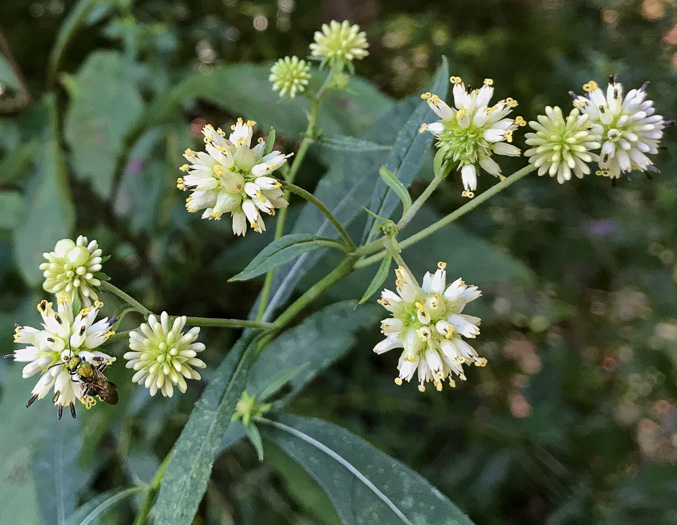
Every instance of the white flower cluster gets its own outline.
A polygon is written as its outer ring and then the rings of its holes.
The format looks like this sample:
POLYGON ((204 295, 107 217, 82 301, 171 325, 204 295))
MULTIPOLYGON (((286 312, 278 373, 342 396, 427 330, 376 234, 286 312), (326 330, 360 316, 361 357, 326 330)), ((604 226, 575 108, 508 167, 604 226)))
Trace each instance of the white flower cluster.
POLYGON ((403 380, 410 381, 418 372, 419 390, 424 391, 426 382, 432 382, 437 390, 441 390, 443 381, 448 378, 451 386, 455 386, 452 374, 466 380, 462 365, 473 363, 477 366, 485 366, 486 359, 479 357, 474 348, 465 342, 463 338, 475 338, 479 333, 480 318, 461 313, 466 305, 482 295, 477 286, 468 286, 460 278, 446 286, 446 264, 441 261, 435 274, 426 273, 421 287, 405 268, 396 269, 396 293, 386 289, 378 302, 392 313, 392 317, 382 321, 381 328, 386 338, 374 347, 374 352, 380 354, 396 348, 404 348, 398 363, 399 376, 394 381, 400 386, 403 380))
POLYGON ((62 239, 57 242, 53 251, 42 255, 48 260, 39 266, 45 278, 42 288, 51 293, 68 295, 71 299, 78 298, 83 305, 88 306, 98 299, 96 288, 102 283, 95 275, 102 270, 102 251, 95 240, 89 242, 87 237, 79 236, 75 242, 70 239, 62 239))
POLYGON ((437 140, 438 154, 443 156, 444 161, 451 163, 453 167, 460 169, 465 190, 462 195, 472 198, 477 187, 477 175, 480 167, 489 173, 502 179, 502 173, 498 164, 492 159, 492 155, 520 156, 520 149, 511 144, 514 130, 527 123, 520 117, 507 118, 518 102, 509 97, 490 106, 490 101, 493 95, 493 80, 485 79, 482 88, 469 90, 459 77, 452 76, 454 107, 450 106, 435 94, 425 93, 421 96, 440 119, 437 123, 423 124, 420 131, 431 131, 437 140))
POLYGON ((73 305, 68 295, 62 293, 58 298, 58 304, 56 312, 51 302, 41 301, 37 306, 43 321, 42 330, 27 326, 17 325, 14 337, 15 343, 28 345, 4 357, 17 361, 29 363, 23 367, 22 376, 27 378, 39 373, 41 377, 32 390, 32 395, 28 401, 27 406, 31 405, 35 400, 44 398, 53 387, 54 393, 53 401, 57 408, 57 415, 61 418, 64 407, 68 407, 75 418, 75 401, 79 400, 89 408, 95 401, 87 392, 87 386, 78 376, 78 370, 69 369, 69 363, 75 356, 93 366, 107 365, 116 360, 112 356, 97 350, 113 333, 110 329, 118 318, 105 318, 95 321, 102 303, 97 302, 91 307, 84 308, 74 315, 73 305))
POLYGON ((251 143, 255 122, 239 118, 236 124, 231 127, 232 132, 226 140, 224 130, 207 125, 203 129, 206 152, 195 152, 189 149, 183 154, 190 164, 185 164, 179 168, 187 174, 177 180, 177 188, 192 192, 186 201, 186 207, 189 212, 195 212, 204 209, 202 218, 220 220, 224 213, 231 213, 233 232, 237 235, 245 235, 248 221, 251 228, 260 233, 266 230, 261 213, 274 215, 277 208, 284 208, 288 205, 278 180, 269 175, 283 165, 289 156, 274 150, 264 157, 265 142, 260 139, 258 144, 252 148, 251 143))
POLYGON ((659 142, 667 123, 662 116, 656 114, 652 101, 646 98, 646 83, 638 89, 632 89, 624 96, 623 87, 616 75, 612 75, 605 93, 594 80, 587 82, 582 88, 587 94, 583 96, 572 93, 574 108, 565 121, 559 108, 546 108, 546 115, 538 116, 538 121, 529 123, 536 133, 526 133, 526 143, 534 147, 525 153, 529 158, 530 163, 539 168, 539 175, 550 174, 561 183, 571 179, 572 174, 579 178, 591 172, 587 162, 598 162, 597 175, 615 179, 634 170, 642 172, 656 171, 648 154, 657 154, 659 142))
POLYGON ((163 311, 159 320, 153 315, 136 330, 130 331, 129 346, 131 350, 123 355, 127 361, 126 367, 136 371, 131 380, 145 386, 153 397, 159 390, 165 397, 172 397, 175 385, 180 391, 185 393, 187 386, 186 379, 200 379, 200 375, 194 368, 205 368, 206 364, 195 356, 205 349, 205 345, 196 341, 201 328, 195 327, 186 333, 182 332, 186 322, 186 316, 177 317, 170 325, 168 313, 163 311))

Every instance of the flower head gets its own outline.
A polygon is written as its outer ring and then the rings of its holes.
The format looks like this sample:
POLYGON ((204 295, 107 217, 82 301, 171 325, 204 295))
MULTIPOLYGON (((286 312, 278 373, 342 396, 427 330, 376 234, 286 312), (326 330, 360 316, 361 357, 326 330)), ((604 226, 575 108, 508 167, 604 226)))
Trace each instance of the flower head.
POLYGON ((167 312, 162 312, 159 322, 155 315, 150 315, 147 323, 141 324, 139 328, 130 332, 129 344, 131 351, 124 354, 124 358, 128 360, 126 367, 136 371, 131 381, 144 385, 149 390, 152 397, 160 390, 163 396, 172 397, 175 385, 182 393, 187 389, 186 379, 200 379, 200 374, 193 368, 205 368, 206 364, 195 356, 206 348, 203 343, 196 342, 200 329, 196 326, 186 333, 182 332, 186 322, 186 316, 177 317, 171 324, 167 312))
POLYGON ((44 398, 53 387, 55 394, 53 398, 60 419, 64 407, 70 407, 71 415, 75 417, 75 401, 79 400, 89 409, 95 402, 85 384, 80 380, 76 369, 69 369, 69 362, 74 356, 95 366, 107 365, 115 361, 113 357, 97 350, 113 333, 110 329, 118 318, 104 318, 95 322, 97 315, 102 304, 97 301, 94 306, 85 308, 74 316, 73 306, 69 296, 62 294, 58 297, 57 312, 52 308, 53 304, 44 300, 37 305, 43 321, 41 329, 16 324, 14 342, 28 345, 4 357, 17 361, 29 363, 23 367, 22 375, 25 379, 39 373, 41 377, 33 389, 27 404, 29 407, 35 400, 44 398))
POLYGON ((323 64, 328 61, 331 66, 337 65, 340 69, 343 65, 350 65, 354 59, 362 59, 368 55, 368 45, 365 33, 360 31, 359 25, 351 25, 347 20, 340 23, 336 21, 331 21, 330 24, 322 24, 322 31, 316 31, 314 35, 315 42, 310 44, 310 47, 312 56, 322 58, 323 64))
POLYGON ((263 156, 265 145, 261 138, 255 147, 250 147, 255 122, 251 121, 244 122, 241 118, 231 127, 232 132, 227 140, 222 129, 215 129, 210 125, 205 126, 203 130, 206 152, 195 152, 189 149, 183 155, 191 164, 185 164, 179 168, 187 174, 177 180, 177 188, 192 192, 186 201, 186 207, 191 213, 204 209, 203 218, 219 220, 224 213, 231 212, 233 232, 237 235, 245 235, 248 223, 256 231, 260 233, 266 230, 261 213, 275 215, 275 208, 285 208, 288 204, 283 195, 280 184, 275 178, 267 176, 285 163, 288 157, 275 150, 263 156))
POLYGON ((38 268, 43 271, 45 279, 43 287, 46 291, 56 294, 64 294, 73 299, 77 296, 82 305, 89 306, 98 299, 96 288, 102 283, 95 275, 102 270, 102 251, 95 240, 89 242, 87 237, 79 236, 75 242, 70 239, 62 239, 57 242, 53 252, 42 254, 49 262, 42 263, 38 268))
POLYGON ((666 122, 661 115, 656 115, 653 101, 646 99, 646 83, 638 89, 632 89, 623 97, 623 88, 616 75, 612 75, 605 94, 595 81, 590 81, 583 86, 586 96, 579 96, 572 93, 574 105, 590 117, 590 123, 601 126, 601 150, 599 156, 599 170, 596 174, 613 178, 620 178, 621 173, 628 173, 633 170, 645 171, 656 171, 647 154, 657 154, 659 141, 662 137, 666 122))
POLYGON ((304 60, 300 60, 295 56, 291 57, 287 56, 277 61, 272 67, 270 72, 269 81, 273 83, 273 91, 279 91, 280 98, 287 94, 293 99, 297 93, 303 93, 310 79, 309 66, 304 60))
POLYGON ((600 139, 601 127, 595 124, 589 124, 589 114, 581 114, 577 108, 572 109, 565 121, 560 107, 545 107, 546 115, 537 116, 538 122, 533 121, 529 122, 530 127, 537 132, 525 134, 526 143, 533 147, 524 153, 538 170, 539 175, 548 174, 552 177, 556 176, 559 184, 571 179, 572 173, 579 178, 590 173, 590 169, 586 163, 598 160, 598 156, 590 152, 600 148, 600 139))
POLYGON ((461 313, 466 304, 478 298, 482 294, 476 286, 468 286, 460 278, 446 286, 446 264, 441 261, 435 274, 426 273, 420 287, 407 270, 401 267, 396 270, 397 293, 385 289, 379 303, 392 313, 392 317, 382 321, 381 328, 386 338, 374 347, 374 352, 380 354, 395 348, 404 348, 398 363, 399 377, 394 380, 400 386, 403 380, 410 381, 418 371, 419 391, 425 391, 424 383, 431 381, 438 390, 442 390, 442 382, 448 377, 451 387, 456 386, 451 374, 459 376, 462 380, 466 379, 462 365, 473 363, 478 366, 485 366, 486 359, 478 357, 477 353, 463 338, 475 338, 479 333, 480 318, 461 313))
POLYGON ((460 169, 465 190, 463 196, 473 197, 477 186, 477 172, 480 167, 489 173, 502 179, 501 169, 497 163, 491 158, 493 154, 512 156, 520 156, 520 150, 511 143, 514 129, 527 123, 520 117, 514 119, 506 117, 518 103, 510 97, 489 107, 494 88, 492 79, 485 79, 483 87, 469 91, 459 77, 452 76, 454 107, 449 106, 435 94, 425 93, 421 96, 441 120, 430 124, 423 124, 420 131, 431 131, 437 140, 438 153, 447 162, 460 169))

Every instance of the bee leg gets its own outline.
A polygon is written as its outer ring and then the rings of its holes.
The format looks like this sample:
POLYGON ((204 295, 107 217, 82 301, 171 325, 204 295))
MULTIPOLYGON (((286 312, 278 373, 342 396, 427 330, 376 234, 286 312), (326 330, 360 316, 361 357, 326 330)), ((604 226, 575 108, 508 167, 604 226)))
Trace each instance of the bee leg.
POLYGON ((57 416, 59 420, 61 420, 63 413, 63 407, 62 405, 58 405, 57 412, 57 416))
POLYGON ((72 418, 76 419, 76 412, 75 407, 73 403, 71 403, 70 406, 70 411, 72 418))
POLYGON ((28 400, 26 404, 26 406, 27 408, 31 406, 33 403, 38 397, 38 395, 37 394, 33 394, 28 400))

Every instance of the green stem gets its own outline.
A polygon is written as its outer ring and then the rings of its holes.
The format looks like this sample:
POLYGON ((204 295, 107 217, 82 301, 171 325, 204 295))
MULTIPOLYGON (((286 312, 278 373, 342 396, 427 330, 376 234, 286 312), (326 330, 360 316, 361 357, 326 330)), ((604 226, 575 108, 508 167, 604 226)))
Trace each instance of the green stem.
POLYGON ((141 507, 132 525, 145 525, 149 516, 155 498, 159 489, 161 482, 170 460, 171 456, 171 450, 166 456, 158 469, 151 482, 141 507))
POLYGON ((110 282, 104 281, 101 284, 101 289, 114 294, 134 308, 137 311, 145 316, 149 316, 152 312, 135 299, 122 290, 113 285, 110 282))
MULTIPOLYGON (((316 129, 320 105, 325 89, 328 84, 329 79, 334 74, 330 73, 315 97, 309 97, 311 104, 311 110, 308 121, 307 127, 293 163, 285 178, 286 183, 292 185, 299 170, 309 147, 315 140, 316 129)), ((272 269, 267 272, 261 294, 256 320, 261 321, 265 313, 269 298, 275 269, 272 269)), ((274 239, 280 238, 283 234, 288 208, 283 208, 279 211, 274 239)), ((290 195, 290 190, 286 189, 284 193, 285 200, 289 201, 290 195)))
POLYGON ((415 215, 440 184, 444 178, 442 175, 443 171, 441 169, 440 173, 436 174, 434 178, 421 195, 416 200, 412 205, 410 209, 405 213, 397 224, 397 228, 400 230, 404 229, 408 223, 412 220, 415 215))
POLYGON ((336 229, 350 251, 354 250, 357 248, 350 236, 341 224, 327 207, 322 202, 309 192, 300 187, 290 183, 284 183, 284 186, 290 191, 306 200, 316 206, 321 213, 329 220, 336 229))
MULTIPOLYGON (((495 195, 534 171, 536 168, 531 164, 519 170, 506 179, 473 199, 453 212, 417 233, 399 242, 400 249, 404 249, 414 244, 427 237, 461 217, 495 195)), ((370 257, 360 259, 355 264, 355 269, 359 269, 375 263, 381 260, 385 255, 385 250, 370 257)), ((355 251, 359 255, 365 254, 364 248, 371 247, 365 253, 374 252, 370 245, 375 243, 370 243, 355 251)))
POLYGON ((106 343, 110 343, 119 341, 126 340, 129 338, 129 330, 125 330, 127 331, 117 332, 111 336, 106 340, 106 343))
POLYGON ((186 323, 194 326, 211 327, 234 328, 249 328, 254 329, 269 330, 274 327, 272 323, 259 322, 250 320, 232 319, 213 318, 201 317, 186 317, 186 323))
POLYGON ((386 249, 386 253, 389 253, 395 262, 401 267, 405 269, 414 281, 418 284, 416 279, 413 273, 403 259, 400 254, 401 251, 393 237, 388 237, 383 240, 383 243, 386 249))

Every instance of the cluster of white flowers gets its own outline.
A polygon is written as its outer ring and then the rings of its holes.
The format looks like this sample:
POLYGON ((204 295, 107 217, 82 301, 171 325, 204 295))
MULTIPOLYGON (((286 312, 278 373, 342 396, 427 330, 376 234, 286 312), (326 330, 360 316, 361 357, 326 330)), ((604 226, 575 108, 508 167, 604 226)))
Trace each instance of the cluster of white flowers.
POLYGON ((448 378, 451 386, 455 386, 452 374, 466 380, 462 365, 473 363, 477 366, 485 366, 486 359, 479 357, 474 348, 461 338, 475 338, 479 333, 480 318, 461 313, 466 304, 480 297, 481 293, 477 287, 466 285, 460 278, 446 286, 446 264, 441 261, 435 274, 426 273, 421 287, 407 270, 401 267, 396 270, 397 293, 385 289, 378 303, 391 312, 392 317, 382 321, 381 328, 386 338, 374 347, 374 352, 380 354, 396 348, 404 348, 398 363, 399 376, 394 381, 400 386, 403 380, 410 381, 418 372, 419 390, 424 391, 426 382, 432 382, 437 390, 441 390, 443 382, 448 378))
POLYGON ((205 349, 205 345, 196 341, 200 330, 197 326, 186 333, 182 332, 186 322, 186 316, 177 317, 171 324, 167 312, 163 312, 159 320, 153 315, 136 330, 130 331, 129 346, 131 350, 123 355, 127 362, 126 367, 136 371, 131 381, 145 386, 153 397, 159 390, 165 397, 172 397, 175 385, 181 392, 186 392, 187 386, 186 379, 200 379, 200 375, 194 368, 205 368, 206 364, 195 356, 205 349))
POLYGON ((61 418, 64 407, 68 407, 75 418, 75 401, 79 400, 88 407, 94 403, 92 396, 86 394, 87 387, 78 376, 77 370, 69 370, 68 363, 75 356, 95 366, 111 364, 116 358, 97 350, 113 333, 110 329, 118 318, 105 318, 95 321, 100 309, 103 305, 97 301, 94 306, 84 308, 74 315, 73 304, 69 296, 61 293, 58 297, 57 311, 53 310, 53 303, 42 300, 37 306, 43 321, 42 330, 27 326, 17 325, 14 337, 15 343, 28 345, 4 357, 28 364, 23 367, 22 376, 27 378, 39 373, 41 377, 32 390, 32 395, 28 401, 27 406, 31 405, 35 400, 43 398, 54 388, 53 401, 57 407, 57 415, 61 418))
POLYGON ((520 117, 507 118, 518 102, 509 97, 489 106, 494 91, 492 79, 485 79, 482 87, 478 89, 468 90, 460 77, 452 76, 454 107, 450 106, 435 94, 425 93, 421 96, 440 119, 437 123, 423 124, 420 131, 430 131, 435 136, 439 153, 452 167, 460 169, 465 190, 462 195, 472 198, 477 187, 477 175, 480 167, 489 173, 502 179, 502 173, 498 164, 492 159, 492 155, 520 156, 520 149, 511 144, 514 130, 527 123, 520 117))
POLYGON ((53 251, 42 255, 48 260, 39 266, 45 278, 43 288, 50 293, 67 295, 73 300, 76 296, 84 306, 89 306, 98 299, 96 289, 101 283, 100 279, 95 276, 101 271, 103 259, 101 250, 96 241, 89 242, 87 237, 79 236, 75 242, 70 239, 62 239, 57 242, 53 251))
POLYGON ((560 183, 571 179, 572 174, 579 178, 591 172, 587 162, 598 162, 597 175, 615 179, 634 170, 642 172, 656 171, 648 154, 656 154, 666 123, 663 117, 656 114, 652 101, 646 98, 646 83, 638 89, 632 89, 623 97, 623 87, 614 74, 610 79, 605 93, 595 81, 589 81, 582 87, 587 94, 583 96, 572 93, 574 108, 565 122, 559 108, 546 108, 546 115, 538 116, 538 121, 529 123, 536 133, 526 133, 526 142, 534 147, 526 152, 530 162, 539 168, 538 174, 556 176, 560 183))
POLYGON ((283 165, 290 156, 274 151, 264 156, 265 142, 261 139, 252 149, 251 144, 254 122, 239 118, 236 124, 231 127, 232 132, 226 140, 224 131, 207 124, 202 131, 204 138, 206 152, 195 152, 189 149, 183 154, 190 164, 185 164, 179 168, 187 174, 177 180, 177 188, 192 192, 186 201, 187 211, 194 212, 204 209, 202 218, 220 220, 224 213, 231 213, 233 232, 237 235, 245 235, 248 221, 251 228, 260 233, 266 230, 261 212, 274 216, 275 209, 287 207, 288 203, 284 197, 280 182, 269 175, 283 165))

